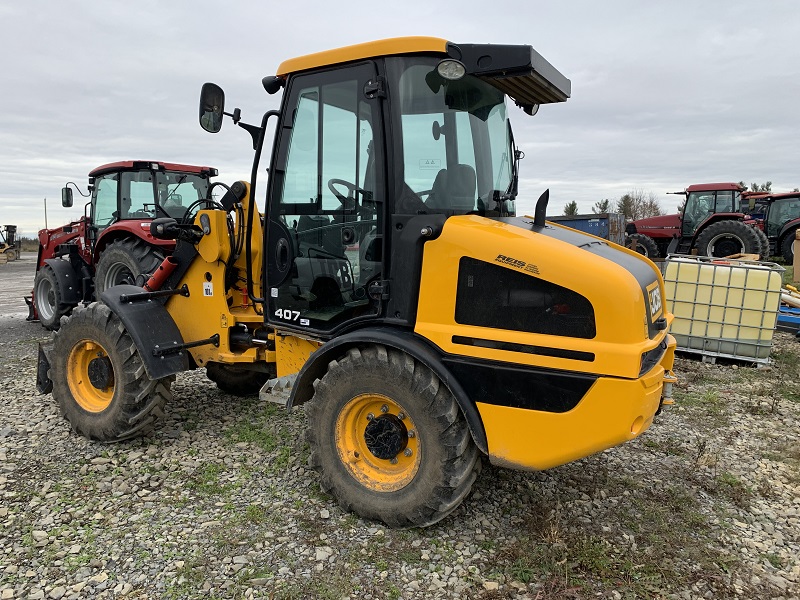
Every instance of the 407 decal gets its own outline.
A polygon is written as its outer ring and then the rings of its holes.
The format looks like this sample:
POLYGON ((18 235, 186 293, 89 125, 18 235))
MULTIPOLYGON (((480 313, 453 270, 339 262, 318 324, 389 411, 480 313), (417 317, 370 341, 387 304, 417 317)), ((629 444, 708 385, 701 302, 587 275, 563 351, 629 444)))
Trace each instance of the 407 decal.
POLYGON ((295 322, 299 322, 299 326, 310 326, 310 320, 306 318, 300 318, 300 311, 288 309, 277 309, 274 314, 277 319, 281 319, 286 321, 295 322))

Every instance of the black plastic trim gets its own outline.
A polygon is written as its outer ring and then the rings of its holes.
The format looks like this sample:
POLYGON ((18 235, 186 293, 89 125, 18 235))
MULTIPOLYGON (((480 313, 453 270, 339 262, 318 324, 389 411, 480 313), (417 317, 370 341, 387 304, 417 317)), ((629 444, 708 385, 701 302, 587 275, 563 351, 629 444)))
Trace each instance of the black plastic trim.
POLYGON ((101 293, 101 299, 120 319, 137 347, 148 375, 152 379, 159 379, 189 369, 189 360, 186 352, 155 356, 153 352, 155 348, 167 348, 184 343, 181 333, 171 316, 164 306, 158 302, 151 300, 143 302, 120 302, 120 296, 141 293, 143 288, 131 285, 117 285, 101 293))
POLYGON ((560 358, 591 362, 595 361, 595 354, 590 352, 584 352, 565 349, 508 342, 461 336, 453 336, 451 341, 455 344, 488 348, 506 351, 560 358))
POLYGON ((473 401, 493 405, 555 413, 564 413, 576 407, 600 376, 564 371, 551 370, 478 359, 470 359, 448 355, 441 360, 447 368, 463 385, 467 394, 473 401))

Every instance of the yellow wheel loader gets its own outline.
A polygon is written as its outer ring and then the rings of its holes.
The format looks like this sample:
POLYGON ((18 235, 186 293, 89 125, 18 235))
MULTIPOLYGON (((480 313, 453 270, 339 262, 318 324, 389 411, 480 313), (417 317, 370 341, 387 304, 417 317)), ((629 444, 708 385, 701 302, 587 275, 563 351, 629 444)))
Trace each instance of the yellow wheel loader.
POLYGON ((654 264, 638 254, 595 237, 545 221, 546 191, 530 217, 515 215, 519 158, 509 121, 507 99, 531 116, 543 105, 567 100, 571 82, 528 45, 455 44, 438 38, 414 37, 376 41, 288 60, 262 82, 268 93, 283 92, 280 110, 266 112, 258 126, 242 122, 239 108, 225 113, 224 92, 213 83, 202 86, 199 116, 203 129, 217 133, 226 115, 251 135, 256 152, 250 182, 237 182, 187 223, 157 218, 150 227, 156 237, 177 240, 176 250, 142 288, 121 284, 102 293, 101 301, 75 311, 55 336, 53 350, 40 353, 39 388, 51 391, 74 430, 95 440, 120 440, 150 432, 170 400, 170 384, 179 371, 203 367, 222 389, 242 394, 291 383, 288 408, 306 403, 311 460, 324 488, 346 509, 397 528, 434 524, 454 510, 469 493, 485 454, 495 464, 521 469, 548 469, 633 439, 646 430, 670 395, 675 342, 667 330, 672 317, 663 309, 663 279, 654 264), (274 132, 266 185, 255 191, 267 129, 274 132))

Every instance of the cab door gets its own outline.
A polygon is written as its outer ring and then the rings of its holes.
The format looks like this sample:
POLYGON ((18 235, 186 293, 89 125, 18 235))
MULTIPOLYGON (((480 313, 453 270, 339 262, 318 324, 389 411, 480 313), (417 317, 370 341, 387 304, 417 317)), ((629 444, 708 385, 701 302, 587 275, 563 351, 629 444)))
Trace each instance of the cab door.
POLYGON ((381 129, 381 110, 375 64, 369 63, 295 76, 290 79, 279 132, 268 196, 266 252, 268 304, 266 321, 276 328, 312 330, 323 336, 353 320, 378 316, 381 312, 380 295, 370 292, 383 273, 384 211, 384 183, 381 129))

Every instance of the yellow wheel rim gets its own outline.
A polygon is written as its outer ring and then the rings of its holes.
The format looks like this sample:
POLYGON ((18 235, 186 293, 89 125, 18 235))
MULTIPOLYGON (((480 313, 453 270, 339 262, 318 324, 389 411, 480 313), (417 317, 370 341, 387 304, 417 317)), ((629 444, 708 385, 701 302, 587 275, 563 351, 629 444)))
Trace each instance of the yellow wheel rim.
POLYGON ((417 430, 410 415, 400 404, 381 394, 364 394, 351 399, 342 409, 337 417, 335 429, 335 441, 340 460, 359 483, 368 489, 380 492, 391 492, 403 488, 413 480, 421 463, 420 443, 417 430))
POLYGON ((114 378, 107 352, 103 346, 93 341, 83 340, 72 348, 67 363, 67 380, 72 396, 80 407, 88 412, 99 413, 107 409, 111 402, 114 394, 114 378), (97 372, 107 371, 105 376, 98 376, 97 372))

